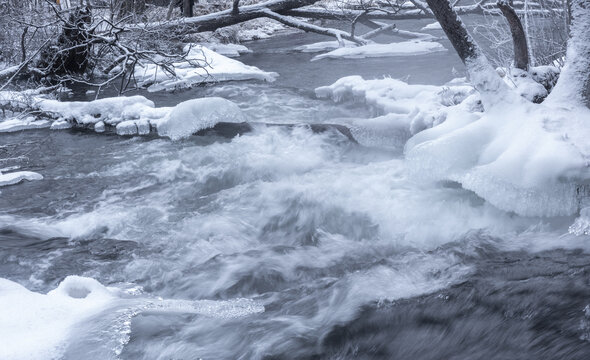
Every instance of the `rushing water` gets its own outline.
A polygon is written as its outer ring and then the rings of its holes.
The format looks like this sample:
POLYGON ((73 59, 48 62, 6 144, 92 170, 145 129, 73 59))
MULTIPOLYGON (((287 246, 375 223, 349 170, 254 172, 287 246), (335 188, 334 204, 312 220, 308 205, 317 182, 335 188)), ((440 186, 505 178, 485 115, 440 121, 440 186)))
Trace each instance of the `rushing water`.
POLYGON ((241 317, 208 316, 189 312, 147 311, 132 317, 128 335, 117 338, 118 350, 93 356, 95 350, 112 339, 113 309, 71 330, 64 358, 184 359, 587 359, 590 355, 590 259, 587 239, 566 234, 571 218, 544 219, 525 218, 497 210, 470 192, 449 184, 419 185, 408 179, 401 149, 368 148, 358 145, 337 131, 314 132, 303 123, 333 123, 342 118, 370 116, 361 105, 337 104, 315 99, 312 89, 343 76, 362 73, 365 77, 406 76, 412 81, 441 83, 451 78, 450 69, 460 66, 453 52, 394 60, 389 58, 358 62, 327 60, 309 63, 310 54, 294 54, 291 47, 321 39, 311 35, 291 35, 251 44, 255 52, 240 60, 282 74, 276 84, 228 83, 171 94, 161 93, 148 95, 161 106, 200 96, 222 96, 240 104, 254 128, 235 137, 212 130, 178 143, 158 138, 127 138, 79 130, 59 131, 42 130, 0 135, 0 155, 25 169, 41 172, 46 179, 3 188, 0 197, 0 275, 41 293, 55 288, 68 275, 88 276, 114 288, 131 289, 141 297, 186 300, 214 300, 251 299, 265 310, 241 317), (303 124, 287 127, 268 124, 303 124))

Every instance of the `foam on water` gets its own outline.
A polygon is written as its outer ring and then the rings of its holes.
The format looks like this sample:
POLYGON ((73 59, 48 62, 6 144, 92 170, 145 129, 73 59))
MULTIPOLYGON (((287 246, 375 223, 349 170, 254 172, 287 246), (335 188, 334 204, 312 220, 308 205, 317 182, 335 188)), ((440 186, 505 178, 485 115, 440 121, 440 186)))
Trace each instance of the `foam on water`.
MULTIPOLYGON (((352 319, 366 303, 408 298, 442 289, 462 280, 474 270, 459 256, 471 242, 473 231, 514 244, 531 244, 526 234, 545 231, 545 220, 508 215, 459 187, 417 183, 408 175, 407 162, 357 145, 338 132, 313 133, 307 126, 281 127, 260 125, 241 137, 204 144, 193 138, 180 144, 160 139, 148 141, 127 141, 125 150, 117 152, 117 158, 97 172, 80 173, 80 168, 70 175, 86 183, 92 196, 69 208, 68 213, 34 218, 1 215, 0 228, 44 240, 62 236, 71 243, 53 254, 52 263, 61 263, 61 274, 68 275, 68 253, 101 239, 131 240, 138 246, 119 263, 109 254, 89 257, 90 267, 77 267, 78 275, 93 276, 107 285, 128 282, 143 288, 146 295, 183 300, 141 301, 100 285, 62 290, 58 309, 72 302, 81 303, 97 291, 99 301, 72 315, 72 325, 64 327, 59 339, 67 339, 66 359, 93 351, 97 357, 147 358, 192 357, 234 358, 239 355, 261 359, 265 354, 291 352, 296 356, 299 342, 322 338, 332 327, 352 319), (192 315, 215 312, 215 319, 190 320, 192 315), (64 332, 74 328, 81 336, 75 340, 64 332), (94 192, 95 185, 107 182, 111 185, 94 192), (247 323, 235 318, 252 313, 247 323), (216 301, 237 298, 255 299, 224 302, 216 301), (176 331, 162 332, 166 324, 176 331), (107 262, 113 267, 98 271, 107 262)), ((55 269, 50 264, 27 264, 31 277, 22 283, 34 288, 55 269)), ((30 293, 21 287, 20 294, 46 300, 54 296, 30 293)), ((108 248, 118 240, 103 243, 108 248)), ((79 252, 75 258, 84 261, 79 252)))

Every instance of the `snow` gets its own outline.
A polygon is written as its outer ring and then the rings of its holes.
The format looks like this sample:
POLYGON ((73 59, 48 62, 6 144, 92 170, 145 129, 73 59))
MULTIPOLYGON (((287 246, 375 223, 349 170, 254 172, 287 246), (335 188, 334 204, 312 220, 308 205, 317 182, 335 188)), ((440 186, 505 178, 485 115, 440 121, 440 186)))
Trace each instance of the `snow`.
POLYGON ((0 187, 17 184, 25 180, 29 181, 40 180, 44 179, 42 175, 35 172, 27 171, 18 171, 20 172, 4 173, 0 173, 0 187))
POLYGON ((207 48, 221 55, 229 57, 238 57, 243 54, 253 52, 244 45, 236 44, 225 44, 214 42, 200 42, 199 45, 207 48))
POLYGON ((55 289, 45 295, 29 291, 20 285, 11 281, 0 278, 0 320, 0 359, 46 359, 59 358, 63 350, 63 344, 75 324, 82 322, 106 308, 113 299, 113 295, 95 280, 76 276, 69 276, 55 289))
POLYGON ((395 79, 364 80, 357 75, 340 79, 331 85, 316 89, 316 96, 337 101, 353 100, 363 102, 380 116, 369 119, 355 119, 343 121, 358 142, 367 146, 403 147, 412 178, 418 182, 455 182, 472 191, 499 209, 525 216, 570 216, 579 210, 579 185, 590 182, 589 160, 590 156, 590 128, 586 125, 590 110, 581 107, 576 109, 551 107, 543 104, 534 104, 520 97, 507 86, 505 95, 500 97, 501 86, 495 81, 488 83, 492 92, 484 113, 479 93, 459 79, 440 87, 427 85, 410 85, 395 79), (493 91, 498 91, 496 100, 493 91))
POLYGON ((318 55, 311 59, 315 61, 326 58, 344 58, 353 59, 373 57, 409 56, 422 55, 442 51, 446 51, 445 47, 439 43, 435 42, 417 40, 409 41, 386 44, 369 44, 356 47, 351 47, 339 48, 324 54, 318 55))
POLYGON ((274 81, 279 75, 273 72, 265 72, 256 67, 252 66, 246 65, 238 61, 219 54, 202 45, 188 44, 184 50, 187 54, 186 61, 174 63, 174 68, 175 76, 166 72, 160 67, 154 64, 149 64, 141 66, 137 66, 134 75, 140 86, 148 86, 148 91, 172 90, 191 87, 196 84, 211 82, 227 81, 248 80, 274 81))
POLYGON ((442 27, 439 22, 435 22, 427 25, 420 29, 423 31, 428 30, 442 30, 442 27))
POLYGON ((475 112, 479 110, 475 104, 478 100, 471 95, 475 92, 471 86, 461 84, 457 85, 434 86, 430 85, 410 85, 402 81, 390 78, 370 80, 365 80, 359 76, 348 76, 340 79, 330 86, 319 87, 315 91, 317 96, 321 98, 329 98, 337 102, 351 100, 364 103, 376 113, 382 116, 371 119, 359 119, 343 124, 349 127, 356 140, 365 145, 372 146, 381 146, 388 144, 394 147, 402 147, 409 136, 444 121, 450 108, 464 102, 468 112, 475 112))
MULTIPOLYGON (((297 51, 309 53, 320 52, 324 51, 337 49, 341 47, 341 44, 336 40, 332 41, 326 41, 303 45, 294 48, 295 51, 297 51)), ((357 45, 351 41, 343 40, 345 47, 350 47, 357 45)))
POLYGON ((242 112, 236 104, 223 98, 212 97, 212 98, 189 100, 179 104, 163 119, 157 123, 158 134, 176 140, 187 137, 200 130, 212 127, 221 122, 243 122, 244 118, 242 112))
POLYGON ((0 122, 0 133, 7 132, 14 132, 24 130, 46 128, 51 126, 51 122, 44 120, 37 120, 33 117, 27 117, 23 119, 19 118, 11 118, 0 122))
POLYGON ((104 98, 88 102, 82 101, 61 102, 57 100, 44 98, 39 96, 31 98, 33 109, 52 115, 53 119, 36 120, 33 116, 22 119, 12 118, 0 123, 0 132, 16 131, 41 128, 49 128, 53 130, 67 129, 74 126, 92 129, 98 133, 113 130, 121 136, 149 135, 152 130, 158 129, 158 134, 175 139, 185 138, 193 133, 206 128, 215 126, 219 122, 244 122, 244 117, 238 106, 232 102, 218 97, 210 97, 190 100, 179 104, 175 107, 163 107, 157 108, 153 102, 142 96, 104 98))
POLYGON ((45 294, 32 292, 19 284, 0 277, 0 338, 0 359, 23 360, 78 358, 83 354, 91 358, 116 359, 129 339, 131 321, 133 317, 141 313, 174 313, 195 314, 222 319, 231 319, 264 312, 263 306, 249 299, 233 299, 225 301, 202 300, 198 301, 141 298, 133 297, 134 293, 122 289, 105 287, 94 279, 80 276, 67 276, 57 288, 45 294), (89 348, 85 342, 91 342, 92 355, 88 355, 89 348))
POLYGON ((574 113, 548 107, 543 104, 537 105, 515 96, 515 102, 491 107, 478 119, 468 118, 464 112, 451 112, 444 123, 415 135, 406 144, 406 157, 412 165, 416 179, 438 181, 444 180, 457 182, 502 210, 515 212, 525 216, 567 216, 578 212, 578 185, 589 180, 587 156, 588 152, 580 146, 583 136, 589 135, 587 130, 580 133, 578 141, 573 141, 563 127, 551 127, 552 123, 563 124, 572 123, 573 119, 588 118, 590 111, 574 113))

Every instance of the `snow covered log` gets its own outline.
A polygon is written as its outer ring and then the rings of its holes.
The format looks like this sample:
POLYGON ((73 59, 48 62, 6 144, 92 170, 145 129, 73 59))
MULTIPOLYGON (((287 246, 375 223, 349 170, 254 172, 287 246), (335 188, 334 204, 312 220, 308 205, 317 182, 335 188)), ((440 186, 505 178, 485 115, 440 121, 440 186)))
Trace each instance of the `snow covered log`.
POLYGON ((275 12, 281 13, 285 11, 314 4, 320 0, 271 0, 266 2, 240 7, 237 14, 231 9, 200 16, 156 23, 150 23, 131 25, 126 26, 128 30, 142 29, 152 29, 156 28, 159 30, 185 34, 193 32, 215 31, 216 29, 267 16, 265 12, 269 10, 275 12))

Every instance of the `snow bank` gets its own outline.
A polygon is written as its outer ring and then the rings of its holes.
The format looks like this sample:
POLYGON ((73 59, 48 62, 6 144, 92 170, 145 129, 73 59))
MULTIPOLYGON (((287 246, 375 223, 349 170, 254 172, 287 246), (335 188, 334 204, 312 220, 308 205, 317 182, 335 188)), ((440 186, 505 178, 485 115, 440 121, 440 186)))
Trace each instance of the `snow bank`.
POLYGON ((579 209, 578 184, 587 182, 590 178, 587 161, 590 149, 585 140, 590 132, 583 119, 590 119, 590 111, 581 109, 575 112, 551 108, 516 99, 516 103, 510 103, 490 109, 479 119, 468 118, 463 112, 451 113, 443 124, 424 131, 411 138, 406 145, 406 156, 412 165, 416 179, 449 180, 458 182, 465 188, 471 190, 495 206, 506 211, 512 211, 525 216, 562 216, 575 214, 579 209))
POLYGON ((243 122, 244 118, 240 108, 234 103, 228 100, 221 98, 207 98, 199 99, 189 100, 179 104, 163 119, 157 123, 157 128, 159 136, 165 136, 175 140, 187 137, 200 130, 213 127, 220 122, 243 122))
POLYGON ((555 107, 532 103, 513 94, 483 112, 479 95, 472 87, 457 79, 444 86, 412 85, 393 79, 365 80, 358 76, 344 77, 330 86, 316 88, 317 97, 331 98, 335 101, 354 100, 364 102, 380 115, 371 119, 359 119, 345 120, 353 135, 361 144, 371 146, 404 147, 410 173, 416 181, 452 181, 473 192, 501 210, 517 213, 524 216, 567 216, 575 214, 580 208, 580 185, 590 183, 590 141, 589 110, 585 108, 555 107))
POLYGON ((435 22, 433 23, 428 24, 420 29, 423 31, 426 30, 442 30, 442 27, 439 22, 435 22))
POLYGON ((26 180, 31 181, 38 180, 42 180, 43 176, 35 172, 25 171, 18 171, 20 172, 4 173, 6 174, 0 173, 0 187, 16 184, 22 181, 26 180))
POLYGON ((218 54, 229 57, 238 57, 243 54, 253 52, 244 45, 236 44, 225 44, 214 42, 200 42, 199 45, 207 48, 212 51, 216 52, 218 54))
POLYGON ((355 47, 349 47, 339 48, 324 54, 316 55, 311 61, 315 61, 326 58, 344 58, 353 59, 375 57, 408 56, 420 55, 447 50, 440 43, 428 41, 415 40, 386 44, 371 44, 355 47))
POLYGON ((206 128, 215 126, 219 122, 244 122, 244 117, 238 106, 232 102, 223 98, 213 97, 190 100, 179 104, 175 107, 163 107, 157 108, 153 102, 142 96, 131 96, 129 97, 117 97, 100 99, 88 102, 61 102, 56 100, 37 97, 31 106, 35 109, 47 114, 51 114, 55 118, 38 120, 33 117, 22 119, 10 119, 0 123, 0 132, 14 131, 49 127, 53 130, 67 129, 75 126, 92 129, 100 133, 113 129, 118 135, 130 136, 137 135, 147 135, 157 129, 159 135, 177 139, 187 137, 193 133, 206 128))
POLYGON ((75 276, 69 276, 56 289, 51 291, 47 295, 31 292, 18 284, 0 277, 0 325, 0 359, 50 359, 59 358, 64 350, 64 344, 75 324, 82 322, 103 310, 110 304, 113 299, 112 293, 96 281, 92 279, 75 276))
POLYGON ((130 338, 131 328, 131 319, 141 313, 173 313, 196 314, 221 319, 232 319, 264 312, 264 306, 250 299, 241 298, 222 301, 202 300, 198 301, 158 299, 136 297, 139 293, 116 288, 107 288, 94 279, 77 276, 67 276, 56 289, 44 294, 32 292, 20 285, 7 279, 0 278, 0 359, 21 360, 37 360, 68 358, 117 359, 130 338))
POLYGON ((321 98, 329 98, 337 102, 349 100, 365 103, 376 113, 381 116, 371 119, 360 119, 344 124, 349 127, 356 140, 365 145, 380 146, 387 144, 399 148, 411 135, 445 121, 448 112, 452 107, 462 104, 464 111, 477 114, 480 109, 477 103, 477 98, 472 87, 461 83, 444 86, 418 85, 410 85, 402 81, 390 78, 371 80, 365 80, 359 76, 348 76, 340 79, 330 86, 319 87, 315 91, 317 96, 321 98))
POLYGON ((148 86, 148 91, 173 90, 181 88, 186 88, 196 84, 211 82, 243 80, 251 80, 274 81, 279 74, 272 72, 265 72, 256 67, 252 66, 246 65, 238 61, 219 54, 201 45, 190 44, 185 47, 185 52, 188 52, 187 61, 179 62, 173 64, 176 77, 166 72, 160 67, 154 64, 150 64, 142 66, 137 66, 134 75, 140 86, 148 86))

